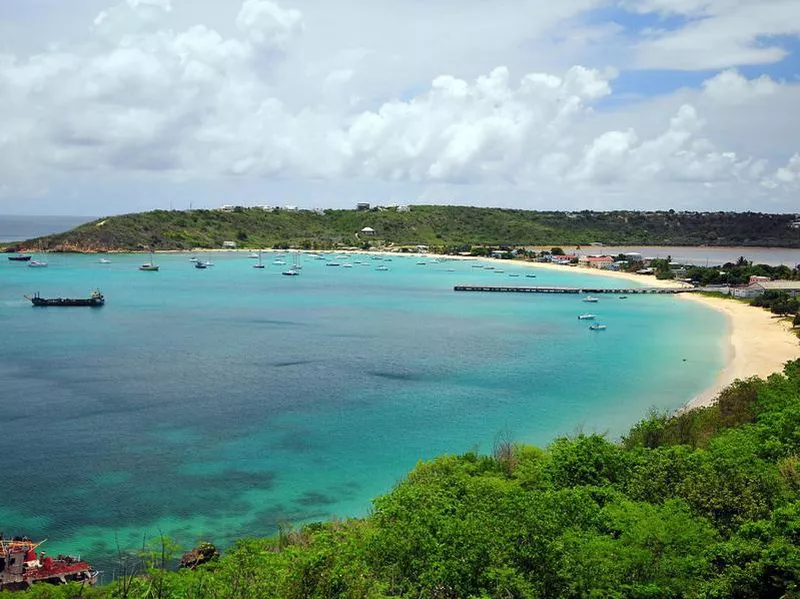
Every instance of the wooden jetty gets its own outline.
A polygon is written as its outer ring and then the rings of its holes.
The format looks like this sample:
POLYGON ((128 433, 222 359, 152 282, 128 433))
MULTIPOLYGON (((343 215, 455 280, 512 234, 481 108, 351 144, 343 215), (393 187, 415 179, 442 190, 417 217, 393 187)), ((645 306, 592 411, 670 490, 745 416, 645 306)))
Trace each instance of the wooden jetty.
POLYGON ((608 294, 625 295, 648 294, 671 294, 692 293, 701 290, 694 288, 658 288, 654 287, 620 288, 572 287, 521 286, 466 285, 465 285, 456 285, 453 291, 462 292, 481 292, 514 293, 561 294, 608 294))

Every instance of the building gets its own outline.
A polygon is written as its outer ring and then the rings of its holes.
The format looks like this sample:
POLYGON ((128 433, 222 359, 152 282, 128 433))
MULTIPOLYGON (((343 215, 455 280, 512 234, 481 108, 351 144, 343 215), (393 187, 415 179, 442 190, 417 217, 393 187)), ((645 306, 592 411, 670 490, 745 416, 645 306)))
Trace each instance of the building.
POLYGON ((612 269, 614 265, 614 260, 609 256, 581 256, 579 259, 579 264, 584 267, 600 269, 612 269))
POLYGON ((357 202, 357 210, 360 211, 369 211, 370 209, 370 203, 363 202, 359 202, 358 204, 357 202))
POLYGON ((410 206, 406 205, 399 205, 397 208, 397 212, 409 212, 410 210, 410 206))
POLYGON ((237 247, 237 243, 233 241, 223 241, 222 246, 225 249, 236 249, 237 247))
POLYGON ((569 254, 567 255, 557 255, 547 256, 550 258, 550 262, 554 264, 569 265, 573 260, 577 260, 579 258, 573 254, 569 254))
POLYGON ((360 232, 363 235, 369 236, 373 236, 376 234, 375 230, 371 227, 365 226, 367 227, 362 228, 360 232))
POLYGON ((756 283, 771 282, 771 277, 753 275, 749 277, 749 285, 756 283))
POLYGON ((731 289, 733 297, 744 298, 754 298, 762 295, 768 291, 775 291, 784 292, 793 297, 800 297, 800 281, 761 281, 751 283, 745 287, 733 288, 731 289))

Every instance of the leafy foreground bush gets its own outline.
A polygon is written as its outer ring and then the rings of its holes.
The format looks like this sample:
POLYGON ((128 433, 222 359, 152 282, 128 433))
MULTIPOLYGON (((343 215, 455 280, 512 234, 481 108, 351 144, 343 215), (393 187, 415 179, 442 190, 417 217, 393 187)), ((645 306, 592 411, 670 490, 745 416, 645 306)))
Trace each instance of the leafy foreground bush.
POLYGON ((284 531, 278 538, 242 540, 219 560, 192 571, 169 572, 161 568, 157 552, 146 575, 126 578, 101 589, 37 588, 28 597, 366 598, 490 598, 633 597, 776 598, 797 596, 800 574, 800 361, 788 364, 783 375, 737 382, 721 394, 717 405, 674 417, 656 414, 635 426, 619 445, 593 434, 557 439, 546 450, 501 443, 492 457, 475 455, 447 456, 420 465, 389 494, 375 501, 374 514, 365 519, 309 525, 296 532, 284 531))

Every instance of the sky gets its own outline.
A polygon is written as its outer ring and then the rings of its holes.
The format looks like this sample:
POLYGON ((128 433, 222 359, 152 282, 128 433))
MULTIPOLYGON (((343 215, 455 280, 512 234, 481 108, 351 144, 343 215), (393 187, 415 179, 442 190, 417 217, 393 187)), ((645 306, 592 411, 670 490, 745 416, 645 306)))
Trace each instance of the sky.
POLYGON ((613 209, 800 212, 800 1, 789 0, 337 0, 0 0, 0 214, 106 215, 157 209, 213 208, 226 204, 319 207, 435 203, 551 210, 613 209))

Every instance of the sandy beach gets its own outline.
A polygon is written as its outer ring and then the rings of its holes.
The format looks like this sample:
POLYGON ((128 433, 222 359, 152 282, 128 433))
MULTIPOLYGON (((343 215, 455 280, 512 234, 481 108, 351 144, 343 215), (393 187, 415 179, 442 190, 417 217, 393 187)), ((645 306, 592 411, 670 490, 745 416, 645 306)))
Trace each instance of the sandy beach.
POLYGON ((791 323, 784 318, 777 317, 766 310, 750 306, 738 301, 693 294, 682 294, 680 299, 697 302, 723 313, 729 318, 729 350, 728 363, 719 374, 714 385, 687 403, 680 411, 711 405, 720 391, 735 380, 756 376, 764 378, 773 373, 782 371, 785 363, 800 357, 800 340, 792 330, 791 323))

